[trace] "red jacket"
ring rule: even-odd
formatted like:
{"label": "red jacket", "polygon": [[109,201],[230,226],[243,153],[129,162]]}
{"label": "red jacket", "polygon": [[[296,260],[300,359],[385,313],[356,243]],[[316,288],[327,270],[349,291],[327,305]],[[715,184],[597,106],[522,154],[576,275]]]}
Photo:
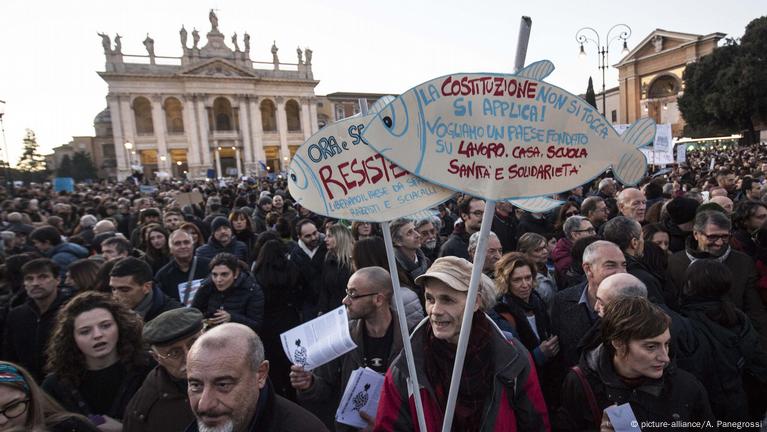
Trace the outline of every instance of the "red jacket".
{"label": "red jacket", "polygon": [[555,267],[555,276],[559,282],[562,278],[571,265],[572,261],[571,250],[573,246],[573,242],[564,237],[558,240],[551,254],[552,259]]}
{"label": "red jacket", "polygon": [[[518,340],[508,341],[494,328],[492,342],[495,373],[493,391],[486,403],[481,431],[550,431],[549,418],[533,363],[528,353]],[[408,373],[403,350],[387,372],[378,407],[374,431],[419,431],[414,399],[412,395],[404,399],[408,394],[407,379]],[[423,339],[429,321],[424,321],[412,334],[411,339],[425,417],[426,424],[428,431],[441,431],[444,415],[436,400],[433,387],[428,381],[424,372]]]}

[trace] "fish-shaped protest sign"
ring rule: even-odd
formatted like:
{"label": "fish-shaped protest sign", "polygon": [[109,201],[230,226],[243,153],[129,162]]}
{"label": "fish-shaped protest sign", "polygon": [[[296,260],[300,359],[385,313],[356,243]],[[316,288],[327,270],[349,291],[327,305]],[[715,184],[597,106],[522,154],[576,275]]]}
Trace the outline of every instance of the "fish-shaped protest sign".
{"label": "fish-shaped protest sign", "polygon": [[445,201],[456,193],[452,190],[435,185],[413,175],[374,151],[362,136],[365,125],[371,121],[375,112],[381,104],[375,103],[369,115],[350,117],[328,125],[309,138],[296,152],[289,167],[288,188],[296,202],[318,214],[340,219],[375,222],[383,222],[406,216],[417,217],[432,215],[426,210]]}
{"label": "fish-shaped protest sign", "polygon": [[412,173],[433,183],[480,197],[494,200],[513,199],[514,204],[531,210],[553,204],[546,196],[565,191],[586,183],[611,167],[618,181],[630,185],[638,183],[646,172],[647,162],[639,148],[651,143],[655,134],[655,122],[648,118],[639,119],[620,136],[602,115],[585,101],[566,91],[543,81],[555,68],[550,61],[538,61],[514,74],[460,73],[433,79],[408,90],[379,111],[365,127],[362,136],[380,154]]}

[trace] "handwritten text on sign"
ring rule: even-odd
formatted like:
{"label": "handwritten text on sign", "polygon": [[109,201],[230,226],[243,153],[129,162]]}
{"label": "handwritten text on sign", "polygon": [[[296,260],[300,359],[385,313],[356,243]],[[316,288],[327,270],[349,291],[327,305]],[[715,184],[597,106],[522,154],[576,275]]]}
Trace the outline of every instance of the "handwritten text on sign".
{"label": "handwritten text on sign", "polygon": [[406,92],[376,114],[363,132],[363,136],[381,154],[414,174],[441,185],[491,199],[532,197],[565,191],[590,180],[612,165],[620,170],[618,178],[633,184],[640,179],[646,168],[646,160],[636,148],[649,142],[647,129],[654,128],[654,122],[643,120],[634,131],[634,136],[621,138],[598,111],[580,98],[540,80],[554,69],[549,62],[539,62],[523,70],[519,75],[455,74],[428,81]]}
{"label": "handwritten text on sign", "polygon": [[373,115],[365,117],[354,117],[331,124],[314,135],[298,149],[291,163],[288,182],[291,195],[302,205],[319,214],[341,219],[381,222],[412,214],[434,206],[448,199],[453,192],[414,176],[371,149],[361,133]]}

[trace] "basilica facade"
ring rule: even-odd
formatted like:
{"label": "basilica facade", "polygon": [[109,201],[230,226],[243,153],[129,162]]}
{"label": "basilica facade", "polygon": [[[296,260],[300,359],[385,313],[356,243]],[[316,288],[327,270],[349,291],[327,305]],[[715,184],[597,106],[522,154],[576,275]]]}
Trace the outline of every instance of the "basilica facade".
{"label": "basilica facade", "polygon": [[98,73],[108,85],[107,101],[114,144],[117,177],[121,180],[137,170],[150,177],[187,177],[192,178],[249,175],[258,176],[285,170],[294,151],[318,129],[317,99],[314,90],[319,82],[312,77],[312,50],[298,48],[292,56],[294,62],[281,62],[276,43],[271,46],[271,62],[251,61],[249,34],[226,36],[219,30],[217,16],[212,10],[209,15],[210,27],[203,43],[196,28],[189,32],[183,25],[179,33],[181,57],[164,57],[155,55],[153,39],[148,35],[144,42],[146,53],[141,55],[123,54],[119,34],[112,41],[109,35],[100,34],[106,61],[105,70]]}

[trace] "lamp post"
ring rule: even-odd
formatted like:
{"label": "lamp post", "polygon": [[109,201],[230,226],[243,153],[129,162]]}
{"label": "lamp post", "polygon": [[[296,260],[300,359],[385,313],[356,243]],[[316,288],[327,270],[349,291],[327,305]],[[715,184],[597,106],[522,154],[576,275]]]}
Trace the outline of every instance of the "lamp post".
{"label": "lamp post", "polygon": [[0,130],[2,131],[3,145],[4,155],[5,159],[4,170],[4,174],[6,183],[6,187],[10,188],[11,196],[13,196],[14,192],[14,188],[13,181],[10,175],[10,164],[8,151],[7,144],[5,137],[5,133],[3,119],[5,112],[5,108],[6,102],[0,99]]}
{"label": "lamp post", "polygon": [[[602,115],[606,117],[606,94],[605,73],[608,66],[609,45],[616,40],[623,40],[622,55],[628,54],[627,42],[626,41],[631,34],[631,28],[625,24],[616,24],[608,30],[604,45],[602,45],[599,33],[594,29],[590,27],[583,27],[576,32],[576,40],[580,45],[579,57],[584,58],[587,56],[583,45],[590,41],[595,44],[598,50],[598,67],[602,73]],[[589,36],[592,32],[596,39]],[[615,30],[616,34],[612,34]]]}

